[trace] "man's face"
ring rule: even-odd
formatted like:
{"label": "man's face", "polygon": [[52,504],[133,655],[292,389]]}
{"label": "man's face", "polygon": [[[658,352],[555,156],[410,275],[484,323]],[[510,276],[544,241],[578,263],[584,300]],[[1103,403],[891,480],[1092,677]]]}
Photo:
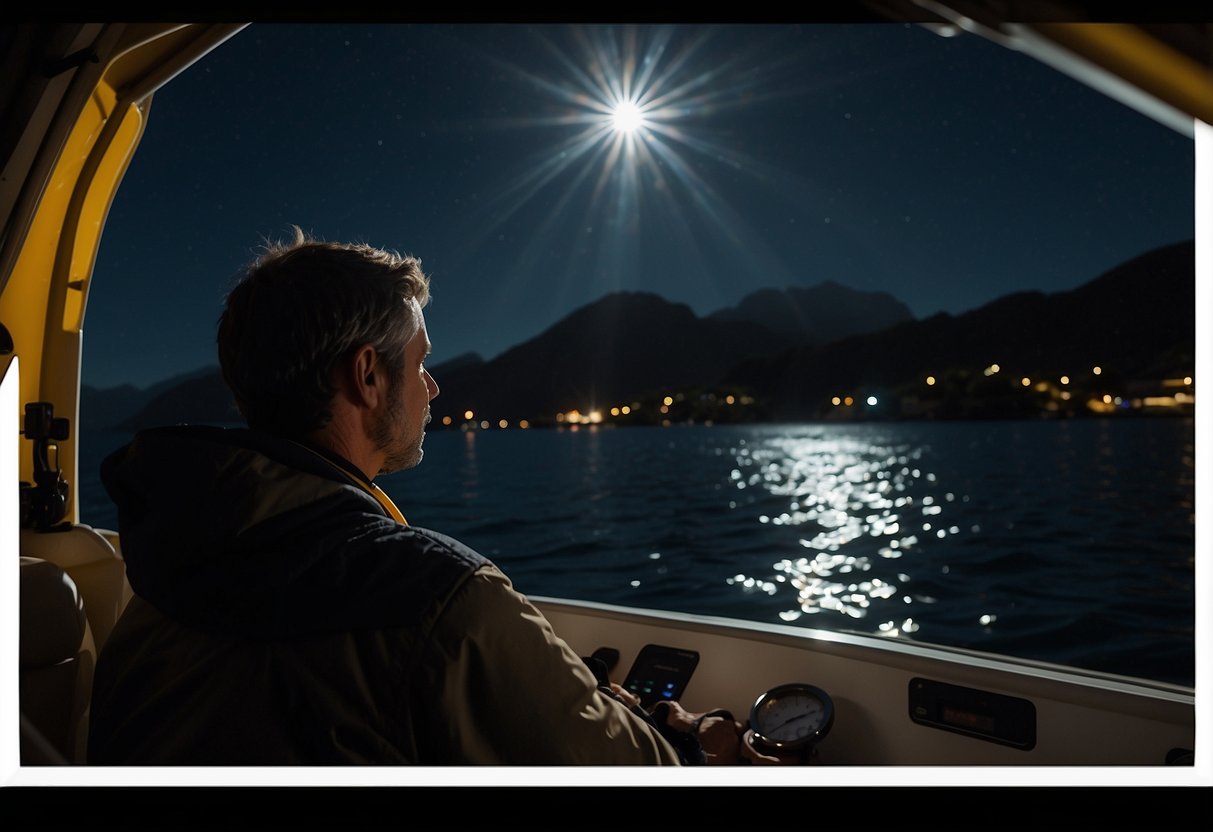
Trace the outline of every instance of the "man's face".
{"label": "man's face", "polygon": [[389,394],[388,406],[383,417],[376,426],[373,437],[380,448],[386,451],[387,455],[380,473],[385,474],[414,467],[421,461],[425,425],[431,420],[429,402],[438,395],[439,387],[423,366],[431,347],[421,311],[414,301],[412,310],[418,323],[417,331],[406,345],[403,372],[393,382]]}

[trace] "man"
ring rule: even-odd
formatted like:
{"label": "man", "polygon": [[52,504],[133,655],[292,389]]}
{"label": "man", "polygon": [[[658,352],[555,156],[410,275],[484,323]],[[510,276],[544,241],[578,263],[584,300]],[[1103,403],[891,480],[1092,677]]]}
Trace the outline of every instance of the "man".
{"label": "man", "polygon": [[[102,480],[118,508],[121,539],[134,597],[101,653],[95,678],[88,759],[95,764],[633,764],[702,762],[695,739],[699,721],[675,707],[661,726],[600,681],[499,569],[475,551],[437,532],[410,526],[373,477],[419,464],[436,384],[424,366],[431,348],[422,311],[429,283],[417,260],[365,246],[308,241],[298,228],[293,243],[269,247],[230,294],[218,328],[221,371],[250,429],[182,426],[145,431],[103,463]],[[712,761],[735,760],[739,724],[713,716],[711,736],[725,739]]]}

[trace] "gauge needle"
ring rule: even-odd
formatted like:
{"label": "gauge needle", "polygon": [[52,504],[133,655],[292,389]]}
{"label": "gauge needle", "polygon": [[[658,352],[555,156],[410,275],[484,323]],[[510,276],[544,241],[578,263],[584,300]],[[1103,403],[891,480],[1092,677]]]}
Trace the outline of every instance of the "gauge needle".
{"label": "gauge needle", "polygon": [[812,714],[802,714],[783,722],[772,729],[771,733],[773,733],[792,723],[812,716]]}

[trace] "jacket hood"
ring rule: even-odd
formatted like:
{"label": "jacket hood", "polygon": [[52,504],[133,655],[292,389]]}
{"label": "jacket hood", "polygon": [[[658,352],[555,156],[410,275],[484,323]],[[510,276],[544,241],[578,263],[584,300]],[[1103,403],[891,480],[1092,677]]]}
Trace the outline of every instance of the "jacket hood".
{"label": "jacket hood", "polygon": [[[178,426],[144,431],[101,463],[101,481],[118,508],[120,539],[132,590],[166,614],[187,625],[216,632],[277,638],[358,627],[404,626],[418,613],[405,597],[410,591],[433,592],[427,576],[437,581],[451,559],[430,557],[437,548],[454,555],[461,571],[486,560],[454,540],[427,530],[398,524],[338,463],[303,445],[256,431],[199,426]],[[419,578],[403,588],[389,576],[405,565]]]}

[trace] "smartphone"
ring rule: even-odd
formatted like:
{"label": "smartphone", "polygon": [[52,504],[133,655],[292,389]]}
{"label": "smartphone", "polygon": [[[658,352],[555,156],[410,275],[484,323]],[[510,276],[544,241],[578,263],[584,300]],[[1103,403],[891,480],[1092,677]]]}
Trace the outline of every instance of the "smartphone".
{"label": "smartphone", "polygon": [[695,651],[650,644],[641,649],[624,680],[623,687],[640,698],[642,706],[648,709],[658,702],[676,700],[682,696],[699,660],[699,654]]}

